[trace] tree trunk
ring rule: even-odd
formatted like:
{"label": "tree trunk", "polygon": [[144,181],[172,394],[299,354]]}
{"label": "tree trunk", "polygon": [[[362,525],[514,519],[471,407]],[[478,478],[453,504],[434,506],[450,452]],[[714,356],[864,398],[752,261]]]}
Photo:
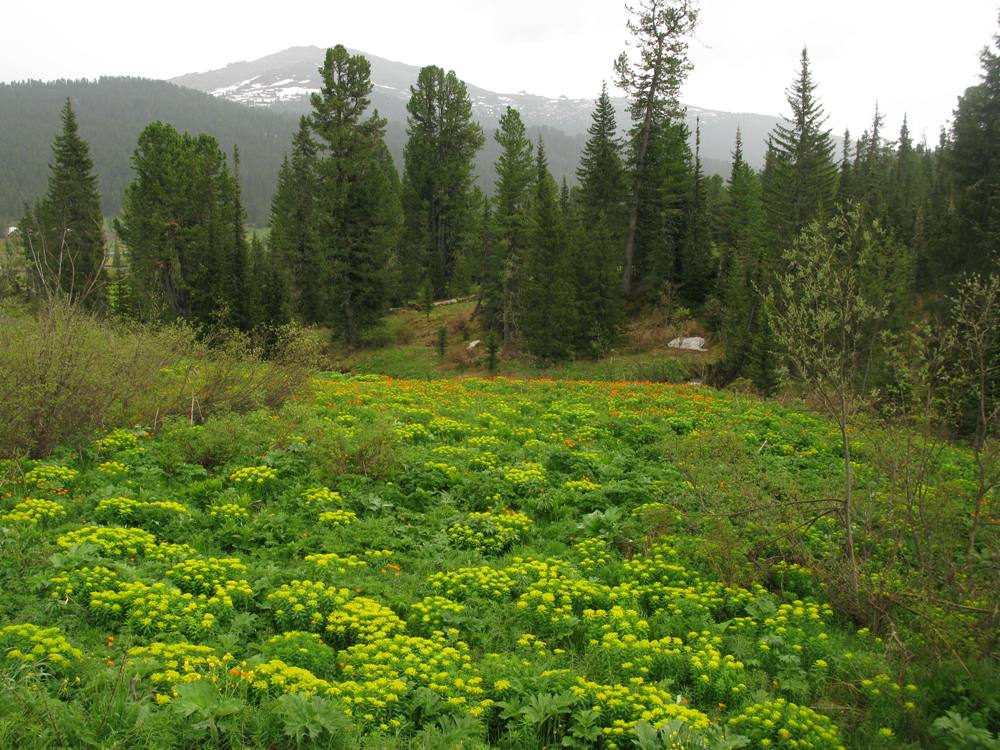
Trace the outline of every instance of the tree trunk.
{"label": "tree trunk", "polygon": [[858,595],[858,573],[852,524],[852,475],[850,461],[850,442],[847,430],[847,414],[842,409],[839,427],[841,431],[845,486],[843,512],[845,535],[845,550],[849,565],[849,580],[851,591],[855,604],[859,604]]}

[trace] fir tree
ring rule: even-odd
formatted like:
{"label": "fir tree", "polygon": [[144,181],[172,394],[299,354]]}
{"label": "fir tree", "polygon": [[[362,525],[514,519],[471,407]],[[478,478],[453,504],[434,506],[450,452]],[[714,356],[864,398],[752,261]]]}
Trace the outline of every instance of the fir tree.
{"label": "fir tree", "polygon": [[62,130],[52,144],[53,160],[51,164],[47,192],[33,211],[26,211],[20,225],[36,294],[65,295],[75,302],[84,300],[91,304],[98,304],[102,296],[94,293],[104,280],[105,251],[101,203],[88,144],[80,137],[77,120],[68,98],[61,114]]}
{"label": "fir tree", "polygon": [[421,69],[407,106],[408,140],[404,151],[403,202],[406,224],[405,253],[401,261],[404,297],[411,295],[420,277],[429,276],[435,295],[444,297],[454,279],[456,268],[470,243],[469,222],[472,205],[473,160],[484,139],[481,127],[472,120],[471,103],[464,83],[451,70],[447,74],[436,65]]}
{"label": "fir tree", "polygon": [[699,306],[703,303],[709,290],[710,280],[710,234],[705,179],[701,164],[700,147],[701,142],[700,121],[696,119],[694,166],[687,202],[686,219],[686,231],[681,251],[677,259],[677,277],[681,298],[686,305]]}
{"label": "fir tree", "polygon": [[530,353],[542,360],[559,360],[567,358],[572,350],[572,333],[575,322],[575,284],[574,273],[569,257],[566,232],[559,204],[557,186],[548,169],[543,142],[539,140],[535,165],[536,169],[530,228],[530,243],[526,254],[523,284],[523,308],[520,315],[525,346]]}
{"label": "fir tree", "polygon": [[613,105],[608,94],[606,84],[602,84],[601,94],[597,100],[588,132],[589,137],[583,149],[577,174],[580,187],[580,201],[584,220],[590,222],[598,220],[602,214],[608,226],[617,228],[624,224],[627,195],[626,175],[622,158],[622,146],[618,131]]}
{"label": "fir tree", "polygon": [[321,255],[318,224],[319,194],[318,163],[318,147],[311,134],[308,118],[303,116],[293,140],[291,156],[285,158],[279,171],[277,188],[272,203],[269,242],[272,256],[283,269],[291,296],[292,307],[296,315],[306,324],[315,324],[324,321],[328,279]]}
{"label": "fir tree", "polygon": [[766,305],[762,305],[760,311],[750,353],[749,373],[754,386],[761,395],[771,397],[776,393],[780,384],[778,373],[778,364],[774,338],[770,323]]}
{"label": "fir tree", "polygon": [[769,219],[776,239],[780,245],[788,245],[807,224],[831,208],[836,188],[837,173],[833,160],[834,145],[829,130],[823,130],[826,117],[816,95],[816,84],[813,79],[807,51],[803,48],[798,76],[786,94],[792,113],[786,124],[778,123],[772,135],[774,152],[772,170],[765,198]]}
{"label": "fir tree", "polygon": [[495,265],[493,283],[484,290],[484,321],[489,328],[501,332],[504,346],[511,342],[518,328],[518,318],[521,308],[521,293],[524,258],[529,243],[531,187],[535,177],[531,142],[527,139],[523,123],[518,112],[509,106],[502,116],[495,138],[502,150],[496,164],[497,178],[494,216],[496,249],[490,254]]}

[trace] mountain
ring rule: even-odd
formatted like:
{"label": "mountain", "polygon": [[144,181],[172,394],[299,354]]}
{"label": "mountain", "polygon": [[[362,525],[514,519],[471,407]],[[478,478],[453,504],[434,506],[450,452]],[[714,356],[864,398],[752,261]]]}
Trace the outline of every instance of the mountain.
{"label": "mountain", "polygon": [[[297,113],[309,112],[308,94],[320,86],[318,71],[325,53],[321,47],[305,46],[292,48],[252,61],[235,62],[214,71],[187,74],[170,80],[174,83],[254,107]],[[526,93],[504,94],[490,91],[467,82],[474,115],[488,133],[497,127],[500,116],[508,105],[518,109],[527,126],[564,134],[574,142],[583,143],[594,104],[592,99],[549,98]],[[708,172],[727,174],[737,125],[743,130],[745,158],[758,167],[763,165],[767,136],[780,118],[766,115],[724,112],[688,106],[688,125],[693,133],[696,118],[701,120],[702,154]],[[363,54],[371,63],[373,85],[372,104],[396,131],[405,128],[406,104],[421,67],[391,60],[352,49],[352,54]],[[614,100],[621,126],[628,121],[623,96]],[[557,178],[564,172],[571,180],[576,165],[575,161],[562,171],[553,163],[553,171]],[[595,82],[595,100],[599,90],[599,82]]]}
{"label": "mountain", "polygon": [[153,120],[168,122],[181,130],[210,133],[230,155],[234,145],[240,146],[243,195],[251,222],[257,225],[266,223],[279,165],[297,126],[297,118],[289,113],[260,108],[251,108],[163,81],[135,78],[102,78],[95,81],[62,81],[0,84],[0,219],[11,224],[20,218],[25,203],[33,203],[46,189],[53,138],[61,131],[60,112],[67,98],[71,99],[79,124],[81,136],[89,143],[99,181],[103,212],[110,217],[118,212],[124,190],[133,178],[131,157],[142,129]]}

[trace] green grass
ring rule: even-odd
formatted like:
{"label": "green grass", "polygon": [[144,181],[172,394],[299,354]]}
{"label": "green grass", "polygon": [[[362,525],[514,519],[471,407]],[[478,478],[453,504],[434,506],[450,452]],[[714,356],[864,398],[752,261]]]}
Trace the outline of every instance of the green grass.
{"label": "green grass", "polygon": [[[919,603],[893,614],[893,638],[850,619],[838,592],[841,528],[832,516],[810,520],[813,506],[836,492],[841,470],[834,426],[814,415],[704,388],[657,384],[494,379],[398,380],[330,374],[280,411],[221,417],[198,427],[174,420],[157,433],[116,432],[86,449],[8,470],[0,514],[0,748],[232,748],[321,747],[414,748],[671,747],[681,736],[653,740],[644,721],[689,735],[683,747],[722,747],[724,728],[752,739],[751,748],[870,748],[967,747],[999,720],[997,665],[982,655],[982,621],[942,609],[932,626],[951,640],[951,650],[938,646]],[[862,575],[867,591],[902,593],[914,577],[889,505],[878,456],[884,436],[856,436]],[[967,454],[947,448],[926,480],[940,490],[933,543],[944,558],[961,549],[963,511],[957,489],[974,471]],[[969,578],[966,601],[991,590],[985,567]],[[931,723],[951,709],[965,718],[937,731]],[[997,537],[983,532],[981,556],[996,553]]]}

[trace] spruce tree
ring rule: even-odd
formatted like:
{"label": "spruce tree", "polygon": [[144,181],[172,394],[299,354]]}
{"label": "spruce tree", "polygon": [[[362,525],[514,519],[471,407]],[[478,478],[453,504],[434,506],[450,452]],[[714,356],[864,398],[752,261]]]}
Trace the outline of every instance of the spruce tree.
{"label": "spruce tree", "polygon": [[484,142],[482,128],[472,119],[471,102],[465,85],[452,71],[446,72],[436,66],[428,66],[421,69],[407,105],[408,140],[404,150],[403,201],[406,227],[401,264],[404,297],[412,296],[421,277],[429,277],[436,296],[445,297],[455,277],[456,267],[467,252],[470,241],[469,220],[472,209],[473,159]]}
{"label": "spruce tree", "polygon": [[543,143],[539,140],[535,165],[534,199],[532,203],[529,243],[525,256],[525,272],[523,278],[522,310],[519,317],[522,322],[522,333],[526,349],[537,358],[544,360],[563,360],[571,354],[575,321],[575,285],[574,270],[570,261],[566,232],[559,204],[557,185],[548,170]]}
{"label": "spruce tree", "polygon": [[816,84],[813,79],[807,51],[804,47],[801,56],[799,74],[785,94],[792,113],[785,123],[779,123],[772,132],[773,150],[773,173],[769,179],[765,199],[770,224],[775,238],[780,246],[787,246],[805,226],[817,217],[821,217],[832,208],[836,187],[837,174],[833,159],[834,144],[829,130],[822,128],[827,118],[816,96]]}
{"label": "spruce tree", "polygon": [[686,208],[686,230],[677,265],[677,278],[681,298],[685,305],[699,306],[704,302],[710,287],[710,233],[705,180],[701,162],[700,149],[701,140],[700,121],[696,119],[694,162]]}
{"label": "spruce tree", "polygon": [[621,269],[622,246],[626,216],[627,184],[614,110],[605,83],[596,103],[577,174],[579,182],[579,214],[568,226],[572,246],[576,249],[578,311],[576,349],[589,356],[603,355],[612,344],[624,317],[624,302],[621,283]]}
{"label": "spruce tree", "polygon": [[320,73],[323,82],[320,92],[312,94],[312,129],[320,140],[318,224],[323,263],[329,270],[329,299],[323,310],[329,321],[335,325],[338,336],[349,345],[358,346],[364,331],[380,323],[386,301],[386,270],[400,231],[399,180],[383,139],[386,121],[375,112],[363,120],[372,88],[369,61],[361,55],[351,55],[341,44],[327,51]]}
{"label": "spruce tree", "polygon": [[226,316],[238,305],[231,276],[236,234],[243,231],[236,224],[242,214],[238,202],[239,192],[218,144],[212,136],[181,134],[170,125],[154,122],[141,133],[133,159],[137,178],[126,189],[121,216],[114,222],[119,237],[129,249],[134,303],[144,318],[183,318],[205,326],[228,322]]}
{"label": "spruce tree", "polygon": [[501,332],[504,346],[512,341],[518,329],[525,255],[529,243],[531,188],[535,178],[531,143],[527,138],[524,125],[517,111],[508,106],[501,118],[495,138],[502,151],[496,163],[497,181],[494,199],[495,249],[489,253],[494,267],[490,272],[493,276],[490,285],[483,290],[484,321],[488,328]]}
{"label": "spruce tree", "polygon": [[749,374],[754,386],[761,395],[771,397],[776,393],[780,384],[777,359],[776,345],[771,327],[766,305],[762,305],[759,311],[757,325],[750,352]]}
{"label": "spruce tree", "polygon": [[719,269],[720,291],[724,309],[722,331],[726,352],[722,368],[726,379],[739,375],[746,367],[754,334],[754,316],[759,307],[758,288],[765,287],[763,247],[764,216],[760,180],[743,156],[742,135],[738,128],[727,192],[728,203],[723,236],[723,251]]}
{"label": "spruce tree", "polygon": [[955,113],[952,136],[953,144],[949,153],[955,187],[957,236],[951,244],[949,272],[956,275],[961,272],[985,272],[995,267],[1000,239],[1000,31],[994,37],[993,48],[983,48],[980,57],[982,71],[980,83],[967,89],[960,99]]}
{"label": "spruce tree", "polygon": [[33,211],[26,211],[20,225],[36,294],[64,295],[74,302],[83,300],[95,305],[100,303],[101,295],[95,293],[104,281],[105,249],[101,203],[88,144],[80,137],[78,123],[68,98],[61,114],[62,132],[54,138],[47,191]]}
{"label": "spruce tree", "polygon": [[319,196],[318,161],[318,147],[311,134],[308,118],[303,116],[293,140],[291,155],[283,161],[278,177],[278,182],[271,209],[270,253],[284,271],[294,313],[306,324],[316,324],[324,321],[328,279],[321,255],[318,222]]}

